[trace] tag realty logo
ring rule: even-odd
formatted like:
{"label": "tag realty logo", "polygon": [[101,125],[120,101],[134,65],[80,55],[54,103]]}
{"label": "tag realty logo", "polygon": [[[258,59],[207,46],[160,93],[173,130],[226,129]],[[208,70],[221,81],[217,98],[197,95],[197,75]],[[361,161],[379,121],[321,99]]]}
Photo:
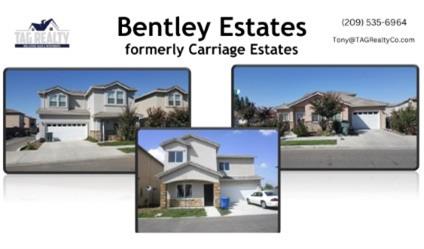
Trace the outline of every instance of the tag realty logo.
{"label": "tag realty logo", "polygon": [[31,23],[28,29],[24,30],[16,30],[15,35],[16,39],[15,48],[69,48],[69,30],[64,30],[60,29],[56,22],[51,18],[47,20],[42,20],[41,23]]}

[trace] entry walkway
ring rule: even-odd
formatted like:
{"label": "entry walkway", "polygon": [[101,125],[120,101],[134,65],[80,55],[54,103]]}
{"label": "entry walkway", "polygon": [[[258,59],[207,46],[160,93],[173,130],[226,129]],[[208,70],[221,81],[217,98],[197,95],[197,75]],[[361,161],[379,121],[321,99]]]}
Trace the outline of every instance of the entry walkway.
{"label": "entry walkway", "polygon": [[206,206],[208,207],[204,207],[205,211],[206,211],[207,217],[217,217],[221,216],[221,215],[217,209],[215,207],[211,206]]}

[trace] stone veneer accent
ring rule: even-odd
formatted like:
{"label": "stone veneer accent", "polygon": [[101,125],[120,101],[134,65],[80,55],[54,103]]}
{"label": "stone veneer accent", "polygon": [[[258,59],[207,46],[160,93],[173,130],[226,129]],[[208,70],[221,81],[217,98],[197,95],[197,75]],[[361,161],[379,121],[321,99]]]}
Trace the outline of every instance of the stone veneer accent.
{"label": "stone veneer accent", "polygon": [[214,198],[214,203],[216,208],[219,208],[220,206],[220,200],[221,192],[220,183],[215,183],[213,184]]}
{"label": "stone veneer accent", "polygon": [[187,199],[171,199],[170,202],[170,207],[204,207],[203,198],[189,198]]}
{"label": "stone veneer accent", "polygon": [[170,203],[169,202],[167,199],[167,191],[166,184],[162,183],[160,185],[160,207],[163,208],[168,208]]}
{"label": "stone veneer accent", "polygon": [[101,135],[100,131],[96,130],[90,130],[89,132],[89,136],[96,139],[96,140],[100,141],[101,137]]}

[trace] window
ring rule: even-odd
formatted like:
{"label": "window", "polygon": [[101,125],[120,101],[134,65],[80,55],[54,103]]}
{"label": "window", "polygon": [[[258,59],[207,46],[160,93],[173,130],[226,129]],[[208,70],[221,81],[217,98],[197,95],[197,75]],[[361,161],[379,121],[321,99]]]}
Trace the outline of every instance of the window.
{"label": "window", "polygon": [[181,104],[181,95],[177,94],[174,95],[175,102],[175,106],[180,106]]}
{"label": "window", "polygon": [[66,105],[66,96],[64,95],[59,95],[59,106],[61,107],[65,107]]}
{"label": "window", "polygon": [[116,104],[119,105],[123,105],[124,103],[124,92],[121,90],[112,90],[108,92],[107,93],[107,104],[111,104],[112,105]]}
{"label": "window", "polygon": [[114,95],[115,95],[113,91],[109,92],[107,94],[107,103],[110,104],[115,104],[115,100]]}
{"label": "window", "polygon": [[333,116],[333,120],[341,121],[341,113],[339,113]]}
{"label": "window", "polygon": [[123,104],[124,102],[124,93],[121,91],[117,91],[116,94],[117,104]]}
{"label": "window", "polygon": [[286,113],[282,113],[281,116],[282,121],[289,121],[289,114],[285,112]]}
{"label": "window", "polygon": [[182,98],[181,94],[177,93],[170,93],[168,96],[168,105],[171,106],[181,106],[181,98]]}
{"label": "window", "polygon": [[181,151],[169,151],[168,154],[168,162],[183,162],[183,152]]}
{"label": "window", "polygon": [[230,169],[230,167],[229,162],[219,162],[219,170],[222,171],[229,171]]}
{"label": "window", "polygon": [[318,122],[322,119],[320,115],[313,113],[312,116],[312,122]]}
{"label": "window", "polygon": [[50,95],[49,98],[49,106],[54,107],[58,106],[57,105],[57,95]]}
{"label": "window", "polygon": [[180,184],[178,185],[177,186],[177,198],[191,198],[192,196],[192,185],[190,184]]}
{"label": "window", "polygon": [[52,107],[66,107],[66,95],[62,94],[51,94],[53,95],[49,95],[49,106]]}

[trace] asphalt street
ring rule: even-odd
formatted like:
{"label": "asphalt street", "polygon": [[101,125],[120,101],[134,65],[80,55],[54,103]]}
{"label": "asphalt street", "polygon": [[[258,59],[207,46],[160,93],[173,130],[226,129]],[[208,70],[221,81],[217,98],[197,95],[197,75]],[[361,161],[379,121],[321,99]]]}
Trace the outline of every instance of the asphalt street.
{"label": "asphalt street", "polygon": [[24,146],[28,142],[35,140],[35,136],[27,136],[25,137],[15,137],[8,140],[6,140],[6,151],[17,151],[20,147]]}
{"label": "asphalt street", "polygon": [[270,215],[248,215],[244,216],[210,217],[188,218],[162,218],[138,219],[138,232],[214,232],[278,232],[278,214],[272,214]]}
{"label": "asphalt street", "polygon": [[41,172],[45,171],[64,172],[116,172],[134,172],[135,164],[135,159],[134,154],[130,154],[127,156],[122,156],[117,158],[101,159],[78,161],[74,161],[55,163],[41,164],[19,165],[15,165],[7,167],[7,171],[12,172],[27,172],[32,171]]}
{"label": "asphalt street", "polygon": [[417,149],[320,149],[285,149],[282,146],[281,153],[281,165],[282,169],[318,169],[322,168],[331,169],[376,169],[380,168],[389,169],[415,169],[417,166]]}

